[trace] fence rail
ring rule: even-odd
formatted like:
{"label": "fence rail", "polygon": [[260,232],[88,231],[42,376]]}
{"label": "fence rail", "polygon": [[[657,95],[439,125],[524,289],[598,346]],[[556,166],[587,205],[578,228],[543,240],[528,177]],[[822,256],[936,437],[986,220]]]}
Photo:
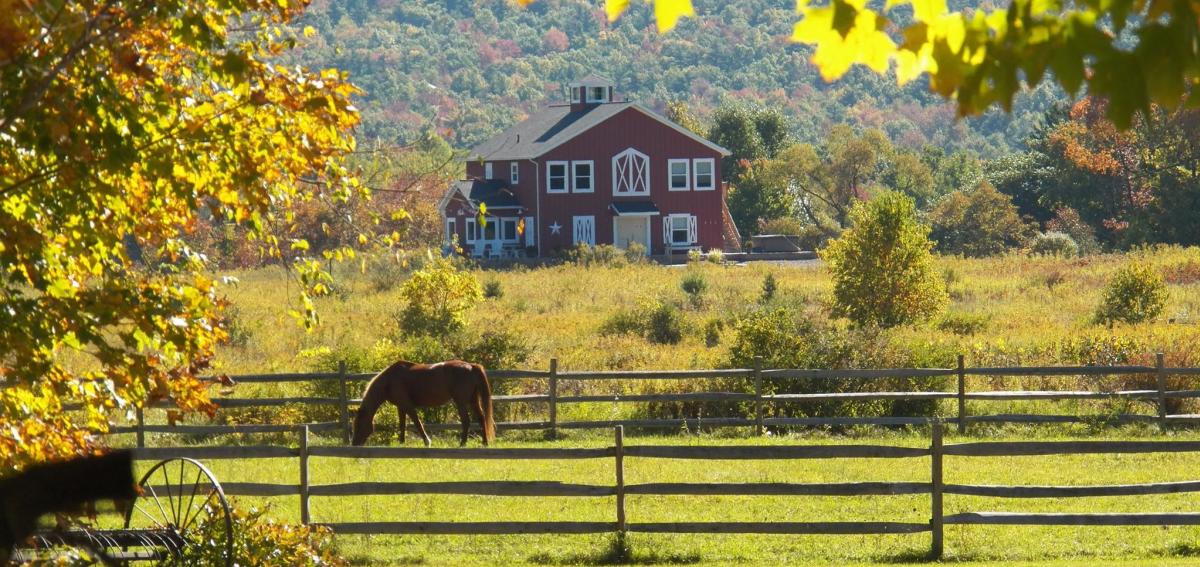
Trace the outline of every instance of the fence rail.
{"label": "fence rail", "polygon": [[[933,423],[929,446],[852,445],[694,446],[624,445],[624,427],[616,426],[613,446],[597,448],[440,448],[309,446],[309,427],[299,426],[300,447],[269,446],[150,448],[134,449],[135,459],[150,460],[179,456],[207,459],[299,458],[300,484],[223,482],[226,495],[299,498],[302,523],[326,526],[341,534],[572,534],[618,532],[672,533],[848,534],[913,534],[930,532],[930,557],[941,558],[946,524],[1015,525],[1128,526],[1200,525],[1200,512],[1144,513],[1042,513],[966,511],[945,515],[944,494],[1021,499],[1151,495],[1200,492],[1200,480],[1121,485],[1047,486],[946,484],[943,475],[943,459],[964,457],[985,458],[1039,455],[1200,453],[1199,441],[1059,441],[943,443],[943,424]],[[907,522],[873,519],[858,521],[700,522],[626,522],[626,498],[645,495],[830,496],[839,497],[929,495],[929,522]],[[423,494],[524,497],[614,498],[614,521],[374,522],[312,522],[309,501],[314,497],[389,496]],[[929,459],[929,481],[879,481],[815,483],[696,483],[652,482],[627,485],[624,480],[625,459],[760,460],[783,459]],[[565,460],[569,459],[612,460],[615,472],[613,484],[580,484],[549,480],[514,481],[506,480],[420,482],[353,482],[313,485],[309,482],[311,457],[373,459]]]}
{"label": "fence rail", "polygon": [[[668,429],[682,427],[751,427],[760,435],[767,427],[879,425],[883,426],[926,425],[938,420],[956,424],[961,434],[973,423],[1071,423],[1098,420],[1116,423],[1149,422],[1165,429],[1171,424],[1200,424],[1200,415],[1168,413],[1168,400],[1200,398],[1200,389],[1170,389],[1167,376],[1200,375],[1200,367],[1166,368],[1161,352],[1152,366],[967,367],[961,355],[955,368],[836,369],[726,369],[671,371],[560,371],[555,358],[546,370],[495,370],[488,372],[493,381],[522,380],[545,380],[546,392],[494,396],[495,404],[546,404],[545,419],[496,423],[499,430],[546,430],[553,438],[560,429],[593,429],[623,425],[627,427]],[[219,408],[275,407],[295,404],[336,406],[338,421],[307,424],[316,432],[337,432],[347,442],[350,435],[350,414],[362,400],[350,395],[350,386],[371,378],[373,374],[347,372],[343,363],[337,372],[240,375],[229,377],[234,383],[256,384],[316,381],[335,381],[339,384],[337,396],[252,398],[220,397],[213,399]],[[561,404],[598,403],[749,403],[754,415],[740,418],[633,419],[589,421],[562,421],[558,415]],[[956,412],[944,419],[924,416],[773,417],[768,409],[786,404],[872,400],[911,401],[956,401]],[[1040,377],[1101,376],[1110,375],[1154,375],[1156,387],[1116,391],[1058,390],[969,390],[969,377],[1013,376]],[[971,415],[966,402],[1102,400],[1117,399],[1149,402],[1155,413],[1092,416],[1000,413]],[[562,381],[633,380],[686,380],[742,378],[750,391],[719,391],[652,394],[562,394]],[[775,394],[763,385],[783,380],[930,378],[956,377],[949,390],[839,392]],[[145,423],[144,411],[138,411],[135,423],[112,428],[113,433],[136,433],[138,447],[145,446],[145,433],[196,435],[287,432],[295,425],[261,424],[237,425],[162,425]],[[428,428],[436,431],[457,429],[460,425],[431,423]],[[171,408],[170,402],[160,402],[152,408]],[[211,379],[224,382],[225,377]]]}

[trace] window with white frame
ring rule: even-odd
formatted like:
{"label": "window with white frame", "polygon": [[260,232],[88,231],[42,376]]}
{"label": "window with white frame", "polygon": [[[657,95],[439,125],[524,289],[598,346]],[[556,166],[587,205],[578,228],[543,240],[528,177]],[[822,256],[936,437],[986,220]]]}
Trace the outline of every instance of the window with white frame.
{"label": "window with white frame", "polygon": [[485,165],[485,170],[484,179],[493,179],[493,163],[487,162]]}
{"label": "window with white frame", "polygon": [[587,99],[587,103],[596,103],[605,102],[606,87],[592,87],[588,88]]}
{"label": "window with white frame", "polygon": [[669,191],[685,191],[690,189],[690,161],[686,159],[669,159],[668,164],[669,181],[668,185]]}
{"label": "window with white frame", "polygon": [[630,147],[612,158],[613,181],[613,194],[618,196],[650,195],[650,168],[648,156]]}
{"label": "window with white frame", "polygon": [[481,240],[493,241],[498,239],[498,219],[494,217],[486,217],[486,223],[483,227]]}
{"label": "window with white frame", "polygon": [[580,193],[590,193],[594,191],[594,162],[590,161],[572,161],[572,170],[573,192]]}
{"label": "window with white frame", "polygon": [[568,162],[564,161],[551,161],[547,163],[547,193],[566,193],[568,190]]}
{"label": "window with white frame", "polygon": [[513,185],[517,185],[519,182],[519,164],[516,162],[510,162],[510,183]]}
{"label": "window with white frame", "polygon": [[695,216],[684,214],[673,214],[665,217],[663,225],[663,238],[666,245],[673,247],[680,247],[689,246],[697,242],[697,221]]}
{"label": "window with white frame", "polygon": [[519,238],[517,231],[518,218],[514,217],[505,217],[500,220],[501,236],[501,240],[505,242],[517,242]]}
{"label": "window with white frame", "polygon": [[452,243],[454,241],[456,234],[456,218],[445,218],[445,241],[448,243]]}
{"label": "window with white frame", "polygon": [[465,242],[468,243],[472,243],[479,239],[476,231],[477,225],[475,218],[466,218],[465,229],[466,227]]}
{"label": "window with white frame", "polygon": [[571,99],[573,103],[577,103],[582,102],[582,95],[583,87],[571,87]]}
{"label": "window with white frame", "polygon": [[694,160],[693,173],[693,189],[699,191],[714,190],[716,185],[714,172],[715,172],[714,160],[710,158]]}

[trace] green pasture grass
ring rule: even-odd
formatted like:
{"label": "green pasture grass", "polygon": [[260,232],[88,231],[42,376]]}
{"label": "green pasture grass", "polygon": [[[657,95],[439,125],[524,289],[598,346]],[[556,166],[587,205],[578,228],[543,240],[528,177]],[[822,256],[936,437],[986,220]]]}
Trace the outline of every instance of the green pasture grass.
{"label": "green pasture grass", "polygon": [[[621,543],[611,534],[586,535],[427,536],[338,536],[341,551],[359,565],[536,565],[615,564],[776,565],[921,564],[929,547],[929,534],[828,536],[631,534]],[[983,565],[1001,561],[1011,565],[1200,565],[1200,528],[955,526],[945,528],[946,563]],[[887,521],[926,522],[930,518],[928,495],[840,497],[627,496],[627,521]],[[614,497],[554,497],[550,498],[408,495],[360,497],[313,497],[311,507],[314,522],[393,521],[614,521]],[[1200,454],[1146,454],[1027,457],[945,457],[945,483],[969,484],[1064,485],[1147,483],[1197,479]],[[929,481],[929,458],[735,461],[625,458],[625,483],[664,482],[796,482]],[[615,480],[612,458],[558,461],[379,459],[313,458],[309,462],[313,485],[363,481],[544,480],[612,486]],[[1007,499],[945,495],[945,514],[970,511],[1079,512],[1180,512],[1200,509],[1195,493],[1150,496],[1059,499]],[[708,435],[627,436],[626,445],[721,445],[876,444],[920,447],[929,445],[926,434],[911,432],[852,432],[850,436],[815,434],[742,439]],[[222,481],[298,483],[298,460],[293,458],[208,462]],[[612,433],[588,432],[553,442],[501,437],[500,447],[610,447]],[[238,497],[239,506],[270,506],[271,516],[298,521],[297,497],[259,498]],[[946,442],[1077,438],[1031,431],[1001,436],[948,436]],[[1152,432],[1125,428],[1105,439],[1148,438]],[[1172,439],[1200,440],[1198,432],[1174,433]],[[436,446],[454,446],[449,435],[435,438]]]}

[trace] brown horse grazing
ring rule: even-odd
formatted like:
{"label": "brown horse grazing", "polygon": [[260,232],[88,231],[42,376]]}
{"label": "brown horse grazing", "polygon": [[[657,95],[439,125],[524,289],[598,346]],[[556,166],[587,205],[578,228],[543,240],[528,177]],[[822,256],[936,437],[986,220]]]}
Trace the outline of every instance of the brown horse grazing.
{"label": "brown horse grazing", "polygon": [[400,423],[400,441],[404,443],[406,416],[411,416],[427,447],[432,443],[415,409],[419,407],[436,407],[453,400],[462,424],[460,445],[466,445],[470,424],[470,411],[482,427],[483,446],[494,440],[495,426],[493,415],[491,388],[484,369],[481,365],[454,360],[429,365],[402,361],[396,362],[370,380],[363,394],[363,400],[358,410],[353,428],[352,445],[362,446],[374,429],[373,419],[382,403],[388,400],[398,408]]}

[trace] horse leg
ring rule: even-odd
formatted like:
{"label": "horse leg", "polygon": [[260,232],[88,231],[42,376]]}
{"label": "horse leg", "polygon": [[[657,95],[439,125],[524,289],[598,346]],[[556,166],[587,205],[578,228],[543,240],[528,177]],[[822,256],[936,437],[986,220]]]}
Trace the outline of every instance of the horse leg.
{"label": "horse leg", "polygon": [[405,442],[406,432],[406,413],[404,409],[398,406],[397,406],[399,421],[399,440],[402,446]]}
{"label": "horse leg", "polygon": [[409,412],[419,432],[423,438],[426,446],[427,447],[431,446],[432,442],[415,408],[414,408]]}
{"label": "horse leg", "polygon": [[473,396],[469,404],[472,412],[479,423],[481,428],[481,436],[483,447],[488,445],[485,420],[483,412],[482,401],[478,396]]}
{"label": "horse leg", "polygon": [[458,400],[455,400],[455,405],[459,415],[461,424],[460,447],[465,446],[467,442],[470,424],[469,412],[466,404],[462,403]]}

